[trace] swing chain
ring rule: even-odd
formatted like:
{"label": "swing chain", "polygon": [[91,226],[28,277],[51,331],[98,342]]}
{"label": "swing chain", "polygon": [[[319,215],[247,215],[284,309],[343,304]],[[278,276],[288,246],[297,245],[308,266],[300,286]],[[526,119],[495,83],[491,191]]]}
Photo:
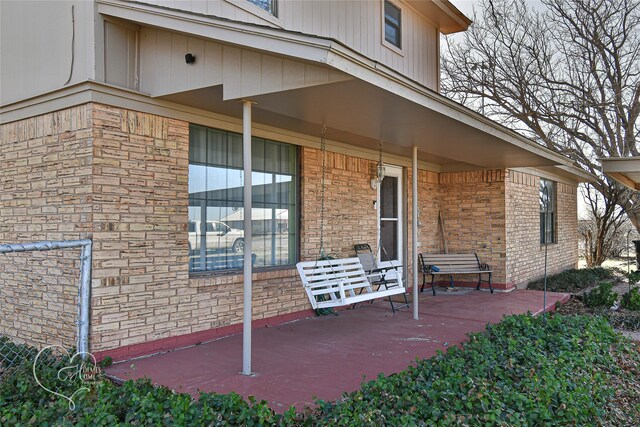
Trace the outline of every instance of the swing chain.
{"label": "swing chain", "polygon": [[325,203],[325,191],[326,169],[326,131],[327,127],[325,122],[322,127],[321,136],[321,144],[320,144],[322,160],[321,161],[321,196],[320,219],[320,259],[324,259],[326,255],[324,248],[324,225]]}
{"label": "swing chain", "polygon": [[[381,190],[382,181],[381,176],[383,168],[383,141],[381,137],[379,140],[379,156],[376,173],[377,174],[376,179],[378,183],[378,199],[379,199],[377,207],[379,212],[379,217],[380,217],[382,213],[381,206],[382,201],[380,192]],[[380,255],[381,250],[384,250],[382,243],[382,236],[381,229],[378,233],[378,243],[375,256],[376,261]],[[381,223],[380,218],[378,221],[379,225],[377,226],[381,227]]]}
{"label": "swing chain", "polygon": [[381,177],[384,166],[383,165],[383,157],[382,159],[383,153],[382,151],[383,147],[383,142],[382,137],[379,141],[379,156],[377,168],[377,172],[376,170],[378,180],[381,180]]}

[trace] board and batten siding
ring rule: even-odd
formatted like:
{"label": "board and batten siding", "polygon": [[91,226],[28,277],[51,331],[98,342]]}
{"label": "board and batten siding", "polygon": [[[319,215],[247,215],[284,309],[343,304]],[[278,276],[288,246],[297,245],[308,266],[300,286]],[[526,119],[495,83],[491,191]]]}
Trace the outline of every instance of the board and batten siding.
{"label": "board and batten siding", "polygon": [[439,30],[422,15],[400,0],[393,0],[402,10],[402,49],[401,54],[383,44],[383,0],[349,0],[345,1],[309,0],[279,0],[277,19],[245,0],[143,0],[144,3],[267,26],[335,39],[371,59],[379,62],[399,73],[420,83],[434,90],[438,90],[439,58]]}
{"label": "board and batten siding", "polygon": [[[329,68],[291,60],[282,57],[263,54],[252,50],[240,48],[168,31],[145,27],[141,29],[141,66],[140,87],[143,92],[156,96],[160,96],[214,86],[223,85],[223,99],[234,99],[272,92],[276,92],[342,81],[352,78],[343,73]],[[184,52],[191,52],[198,60],[193,64],[187,65],[184,60]]]}
{"label": "board and batten siding", "polygon": [[94,3],[80,0],[69,1],[0,1],[0,47],[3,59],[0,63],[0,105],[5,105],[95,78],[94,61]]}

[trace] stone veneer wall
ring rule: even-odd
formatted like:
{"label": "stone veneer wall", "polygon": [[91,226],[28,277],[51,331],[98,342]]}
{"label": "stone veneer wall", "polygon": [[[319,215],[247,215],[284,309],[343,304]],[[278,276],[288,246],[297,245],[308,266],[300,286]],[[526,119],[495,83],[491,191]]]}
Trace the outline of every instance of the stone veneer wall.
{"label": "stone veneer wall", "polygon": [[[97,104],[89,104],[2,126],[2,161],[8,167],[2,177],[1,242],[8,242],[93,237],[91,349],[96,351],[133,346],[153,341],[194,334],[239,323],[242,318],[242,275],[233,273],[190,276],[188,270],[188,122]],[[374,242],[376,231],[375,191],[369,186],[376,162],[330,152],[327,156],[325,234],[325,250],[339,256],[353,256],[352,245],[356,242]],[[259,271],[253,275],[254,319],[259,320],[309,310],[309,305],[295,268]],[[316,259],[319,241],[321,157],[319,150],[301,147],[301,259]],[[77,286],[75,276],[64,293],[57,284],[48,297],[39,296],[33,300],[51,300],[52,310],[42,319],[32,318],[34,323],[51,324],[51,334],[71,342],[75,336],[75,297]],[[6,312],[2,325],[4,331],[26,329],[9,315],[15,308],[3,303]],[[38,271],[41,277],[53,276],[58,270]],[[64,305],[57,302],[63,295],[72,296]],[[25,294],[12,296],[15,300],[26,301]],[[3,291],[11,285],[6,281]]]}
{"label": "stone veneer wall", "polygon": [[192,332],[195,324],[200,322],[197,288],[189,285],[187,217],[189,127],[187,122],[102,105],[93,104],[94,140],[93,187],[94,251],[92,281],[92,350],[120,347]]}
{"label": "stone veneer wall", "polygon": [[[0,154],[5,169],[0,182],[0,237],[2,242],[94,237],[94,251],[92,289],[92,351],[134,347],[163,339],[169,348],[178,344],[177,337],[190,336],[182,345],[212,336],[205,331],[240,324],[242,317],[242,274],[230,273],[188,275],[188,122],[96,104],[89,104],[2,126]],[[483,262],[492,264],[495,282],[515,281],[534,276],[539,268],[530,239],[537,236],[537,181],[515,172],[491,171],[449,173],[419,172],[420,252],[442,252],[441,236],[438,227],[438,209],[442,210],[450,252],[478,252]],[[327,252],[341,257],[353,255],[352,244],[359,242],[376,243],[376,192],[369,187],[377,162],[328,151],[327,163],[324,243]],[[295,268],[261,270],[253,275],[254,319],[261,320],[310,310]],[[317,149],[301,147],[301,204],[300,259],[316,259],[320,242],[321,154]],[[549,255],[559,270],[577,259],[577,230],[575,188],[561,183],[559,193],[560,224],[560,243]],[[47,301],[50,311],[44,322],[63,339],[73,340],[75,311],[75,282],[61,282],[70,290],[61,292],[60,281],[53,283],[49,297],[38,295],[34,300]],[[33,328],[6,314],[0,321],[1,331]],[[411,191],[408,187],[407,217],[411,228]],[[44,277],[56,275],[56,269],[36,273]],[[8,314],[15,308],[2,304]],[[14,286],[5,280],[0,286]]]}
{"label": "stone veneer wall", "polygon": [[[89,104],[2,125],[0,131],[0,243],[15,243],[45,240],[78,239],[90,236],[92,224],[92,161],[93,147],[92,110]],[[77,300],[79,269],[79,249],[0,255],[0,333],[18,341],[38,346],[58,344],[68,347],[75,345]]]}
{"label": "stone veneer wall", "polygon": [[[505,194],[505,185],[504,174],[503,170],[485,170],[485,171],[441,173],[439,178],[440,196],[440,203],[444,219],[447,242],[449,253],[477,253],[481,262],[489,264],[493,271],[493,282],[506,284],[506,270],[505,266],[506,252],[505,208],[504,198]],[[477,275],[466,277],[458,275],[456,279],[473,282],[477,281]]]}
{"label": "stone veneer wall", "polygon": [[[324,246],[326,252],[341,257],[355,256],[353,245],[357,243],[368,243],[374,247],[376,243],[377,225],[377,215],[374,203],[377,199],[377,193],[369,184],[377,162],[327,151],[326,160]],[[301,149],[302,153],[301,182],[301,260],[315,260],[319,255],[320,234],[321,182],[321,168],[322,160],[321,151],[306,147]]]}
{"label": "stone veneer wall", "polygon": [[[511,170],[506,173],[506,198],[507,214],[506,218],[507,236],[507,281],[523,288],[529,282],[542,276],[544,268],[544,245],[540,245],[539,188],[540,177],[525,173]],[[557,187],[557,243],[548,245],[548,273],[552,274],[570,268],[577,268],[578,256],[577,185],[558,182]]]}

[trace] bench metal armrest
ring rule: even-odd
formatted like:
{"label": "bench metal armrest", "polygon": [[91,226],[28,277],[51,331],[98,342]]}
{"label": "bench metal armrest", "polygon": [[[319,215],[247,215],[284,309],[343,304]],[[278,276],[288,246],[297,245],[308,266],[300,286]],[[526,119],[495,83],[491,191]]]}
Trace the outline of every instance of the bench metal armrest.
{"label": "bench metal armrest", "polygon": [[488,263],[483,263],[479,265],[479,269],[483,271],[490,271],[491,269]]}
{"label": "bench metal armrest", "polygon": [[369,273],[373,274],[374,273],[385,273],[391,270],[397,270],[397,267],[393,266],[388,266],[386,267],[381,267],[370,270]]}

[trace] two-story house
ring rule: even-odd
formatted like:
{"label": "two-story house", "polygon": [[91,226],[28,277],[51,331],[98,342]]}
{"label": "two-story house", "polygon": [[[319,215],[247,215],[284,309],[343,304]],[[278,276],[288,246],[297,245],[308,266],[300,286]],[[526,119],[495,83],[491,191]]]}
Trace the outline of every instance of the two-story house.
{"label": "two-story house", "polygon": [[[321,242],[328,253],[352,257],[355,243],[370,243],[380,261],[401,264],[411,287],[415,252],[442,252],[444,240],[450,252],[475,252],[494,269],[494,288],[507,291],[542,275],[546,242],[551,273],[578,264],[577,185],[590,177],[576,169],[569,160],[440,95],[439,88],[440,35],[464,31],[471,22],[447,0],[174,0],[62,1],[3,1],[0,5],[1,24],[0,243],[86,238],[93,239],[91,318],[91,350],[122,358],[195,343],[240,330],[243,318],[243,254],[251,239],[253,321],[257,324],[275,323],[312,314],[294,263],[319,257]],[[73,340],[74,304],[50,306],[46,315],[61,337]],[[245,188],[251,183],[252,227],[244,227]],[[244,173],[243,145],[251,147],[251,177]],[[540,196],[542,187],[549,188],[549,213],[541,210]],[[22,326],[19,319],[9,325],[0,319],[0,334]],[[7,273],[0,281],[0,286],[17,286],[18,280]],[[13,307],[3,303],[1,319]]]}

